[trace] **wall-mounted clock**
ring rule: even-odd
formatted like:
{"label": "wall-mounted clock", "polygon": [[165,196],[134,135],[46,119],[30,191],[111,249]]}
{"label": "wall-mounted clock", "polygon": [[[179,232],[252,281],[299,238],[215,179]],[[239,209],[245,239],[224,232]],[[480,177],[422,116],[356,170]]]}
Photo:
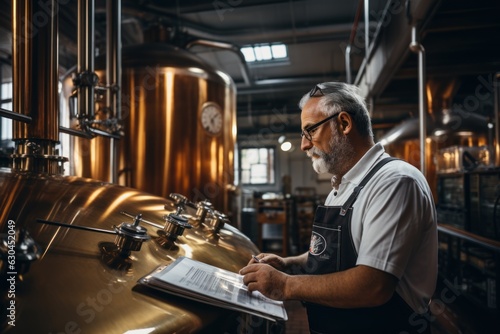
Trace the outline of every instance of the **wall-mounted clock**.
{"label": "wall-mounted clock", "polygon": [[222,129],[223,125],[223,117],[221,109],[216,103],[212,102],[208,102],[203,105],[201,110],[200,119],[203,129],[212,135],[216,135],[220,133]]}

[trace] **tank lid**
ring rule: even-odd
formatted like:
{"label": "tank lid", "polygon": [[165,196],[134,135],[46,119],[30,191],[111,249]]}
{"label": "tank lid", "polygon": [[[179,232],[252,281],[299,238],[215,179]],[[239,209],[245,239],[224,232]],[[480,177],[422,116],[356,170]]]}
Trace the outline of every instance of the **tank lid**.
{"label": "tank lid", "polygon": [[195,67],[214,73],[215,71],[212,66],[207,63],[202,59],[186,50],[175,46],[163,43],[152,43],[125,47],[122,50],[122,64],[124,68],[129,67],[140,67],[149,66],[154,67],[158,66],[162,67],[166,66],[177,67]]}

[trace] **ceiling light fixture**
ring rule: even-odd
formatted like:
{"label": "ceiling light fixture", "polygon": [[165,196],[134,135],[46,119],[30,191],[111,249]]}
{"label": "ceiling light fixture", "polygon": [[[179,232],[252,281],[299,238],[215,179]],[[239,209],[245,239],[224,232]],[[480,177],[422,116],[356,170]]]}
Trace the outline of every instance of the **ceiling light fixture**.
{"label": "ceiling light fixture", "polygon": [[293,147],[292,143],[288,140],[287,139],[285,135],[281,135],[278,139],[278,142],[280,145],[281,150],[285,152],[291,151],[293,148]]}

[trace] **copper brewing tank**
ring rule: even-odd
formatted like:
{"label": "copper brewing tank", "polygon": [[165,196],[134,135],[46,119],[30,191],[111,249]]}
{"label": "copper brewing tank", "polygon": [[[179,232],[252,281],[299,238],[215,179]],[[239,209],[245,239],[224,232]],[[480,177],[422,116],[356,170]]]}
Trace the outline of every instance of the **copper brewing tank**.
{"label": "copper brewing tank", "polygon": [[[137,280],[163,265],[168,265],[181,255],[236,272],[259,250],[250,240],[230,224],[214,224],[207,213],[203,222],[195,204],[200,200],[191,195],[192,188],[183,194],[179,180],[165,179],[159,188],[166,184],[178,194],[167,200],[168,190],[163,189],[163,197],[129,187],[77,176],[64,176],[60,173],[64,159],[57,154],[56,146],[58,138],[57,77],[58,1],[51,0],[47,2],[29,1],[12,1],[14,112],[25,115],[14,127],[13,135],[16,145],[13,168],[0,170],[0,333],[211,333],[236,332],[235,328],[245,328],[246,315],[177,297],[147,290],[137,284]],[[216,157],[214,165],[197,163],[216,177],[225,168],[224,161],[232,161],[230,154],[221,150],[228,137],[221,133],[209,137],[189,127],[190,116],[183,114],[180,121],[177,115],[160,116],[155,113],[156,122],[169,122],[163,135],[149,128],[137,130],[129,126],[135,137],[124,142],[137,141],[142,150],[137,160],[148,159],[137,164],[146,167],[167,162],[158,177],[152,172],[143,178],[159,183],[171,167],[184,166],[187,170],[173,175],[189,182],[193,169],[188,156],[192,151],[179,151],[175,154],[165,148],[161,141],[173,141],[178,135],[184,140],[176,143],[185,150],[190,136],[196,135],[195,140],[208,142]],[[148,113],[154,107],[146,100],[138,104],[139,110],[125,114],[132,125],[153,122]],[[185,216],[192,227],[174,235],[165,218],[174,212]],[[226,89],[207,89],[198,95],[210,99],[224,95],[221,105],[225,111],[232,102]],[[77,145],[72,148],[86,161],[101,163],[100,169],[106,168],[104,160],[96,160],[98,149],[79,150]],[[23,27],[50,9],[46,24],[38,26],[35,34]],[[144,142],[145,137],[159,135],[159,144],[164,150],[157,155],[149,155],[152,148]],[[162,78],[177,78],[161,65],[153,88],[160,87]],[[139,86],[139,96],[151,99],[157,94],[149,95],[148,86]],[[198,162],[206,158],[203,151],[196,151]],[[199,75],[200,86],[211,77]],[[91,143],[97,147],[101,138],[97,137]],[[181,193],[193,202],[181,201]],[[171,99],[163,99],[166,106],[171,106]],[[209,182],[200,176],[196,182]],[[92,5],[86,1],[78,1],[82,5]],[[174,126],[187,128],[185,133]],[[194,99],[200,105],[206,100]],[[131,73],[142,73],[135,68]]]}
{"label": "copper brewing tank", "polygon": [[[231,192],[234,180],[233,170],[234,150],[236,138],[235,85],[229,76],[212,68],[197,57],[185,50],[166,44],[155,43],[124,48],[122,54],[122,114],[123,136],[117,143],[119,147],[118,162],[118,183],[164,197],[173,192],[181,193],[194,200],[209,199],[219,211],[230,212]],[[84,139],[75,137],[73,165],[74,175],[109,181],[109,169],[105,168],[110,163],[109,138]],[[221,118],[215,121],[222,127],[210,133],[202,122],[202,111],[207,107],[220,110]],[[106,82],[104,71],[97,71],[101,81]],[[99,59],[95,62],[97,68],[104,68]]]}
{"label": "copper brewing tank", "polygon": [[[162,217],[176,209],[171,201],[130,188],[78,177],[39,175],[28,173],[14,173],[6,169],[0,169],[0,203],[2,210],[0,214],[1,242],[0,274],[2,291],[0,333],[56,333],[65,332],[98,333],[118,333],[149,328],[151,333],[225,332],[240,315],[226,310],[168,295],[144,290],[137,284],[137,280],[161,265],[168,264],[181,255],[236,272],[247,263],[253,253],[258,251],[255,244],[228,223],[217,233],[195,219],[195,211],[188,207],[185,212],[194,228],[188,229],[173,243],[166,242],[157,228],[142,223],[152,239],[144,243],[139,251],[133,251],[128,259],[113,256],[107,251],[116,239],[113,235],[43,224],[38,219],[109,230],[123,223],[132,223],[131,219],[119,213],[124,211],[133,215],[141,213],[143,219],[162,225],[166,222]],[[7,260],[7,238],[11,229],[19,232],[26,231],[38,247],[24,247],[30,243],[19,240],[16,244],[16,262],[14,271]],[[8,325],[11,301],[15,302],[15,326]],[[6,279],[15,276],[15,284],[11,285]]]}

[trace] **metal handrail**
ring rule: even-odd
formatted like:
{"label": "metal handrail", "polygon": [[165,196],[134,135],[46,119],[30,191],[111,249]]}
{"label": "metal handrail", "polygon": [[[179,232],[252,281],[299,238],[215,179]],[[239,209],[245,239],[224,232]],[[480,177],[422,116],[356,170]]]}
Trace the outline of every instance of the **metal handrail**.
{"label": "metal handrail", "polygon": [[500,242],[476,235],[467,231],[461,230],[445,224],[438,224],[438,231],[444,233],[448,234],[452,236],[460,238],[476,244],[483,247],[500,253]]}

